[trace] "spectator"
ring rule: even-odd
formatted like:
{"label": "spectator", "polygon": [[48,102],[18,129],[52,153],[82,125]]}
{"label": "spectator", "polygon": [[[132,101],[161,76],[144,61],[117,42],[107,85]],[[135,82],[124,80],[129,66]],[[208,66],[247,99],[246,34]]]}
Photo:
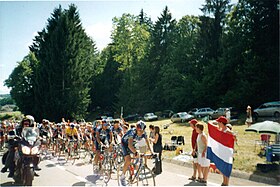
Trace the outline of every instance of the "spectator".
{"label": "spectator", "polygon": [[162,135],[160,133],[160,128],[157,126],[155,126],[154,129],[154,139],[150,138],[151,142],[153,142],[153,150],[155,153],[159,153],[159,168],[156,168],[155,171],[156,174],[160,174],[162,171],[162,164],[161,159],[163,147],[162,146]]}
{"label": "spectator", "polygon": [[226,108],[225,115],[227,119],[227,122],[230,123],[231,113],[229,108]]}
{"label": "spectator", "polygon": [[196,125],[198,121],[196,119],[192,119],[189,123],[193,130],[192,132],[191,141],[192,148],[193,164],[193,173],[192,177],[189,178],[189,180],[196,180],[197,168],[198,164],[197,153],[197,146],[196,142],[198,134],[196,131],[196,129],[195,125]]}
{"label": "spectator", "polygon": [[247,113],[246,124],[249,126],[247,127],[251,126],[252,122],[253,122],[252,119],[252,113],[251,108],[248,104],[246,112]]}
{"label": "spectator", "polygon": [[[230,129],[230,125],[228,128],[227,125],[227,119],[223,116],[219,117],[216,121],[218,122],[218,126],[219,130],[225,133],[229,133],[234,135],[234,138],[236,141],[236,134],[235,136],[234,134]],[[229,177],[228,177],[224,175],[223,176],[223,181],[221,186],[228,186],[229,184]]]}
{"label": "spectator", "polygon": [[[198,179],[197,181],[201,183],[207,183],[208,173],[209,171],[210,161],[211,160],[207,159],[207,138],[204,132],[203,133],[204,127],[204,125],[202,124],[197,123],[196,126],[196,131],[198,134],[197,141],[198,159]],[[202,174],[202,178],[201,176]]]}
{"label": "spectator", "polygon": [[149,129],[150,131],[149,136],[150,144],[154,145],[153,144],[153,141],[152,143],[151,139],[155,139],[155,129],[154,125],[150,124],[152,125],[149,125]]}

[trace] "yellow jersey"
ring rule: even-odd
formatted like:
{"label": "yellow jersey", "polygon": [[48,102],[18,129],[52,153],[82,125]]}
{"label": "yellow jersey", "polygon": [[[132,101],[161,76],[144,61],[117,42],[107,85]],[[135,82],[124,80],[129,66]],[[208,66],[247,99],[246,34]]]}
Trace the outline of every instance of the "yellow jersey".
{"label": "yellow jersey", "polygon": [[66,135],[70,136],[74,136],[74,135],[78,136],[78,132],[76,128],[72,128],[68,127],[65,132],[66,134]]}

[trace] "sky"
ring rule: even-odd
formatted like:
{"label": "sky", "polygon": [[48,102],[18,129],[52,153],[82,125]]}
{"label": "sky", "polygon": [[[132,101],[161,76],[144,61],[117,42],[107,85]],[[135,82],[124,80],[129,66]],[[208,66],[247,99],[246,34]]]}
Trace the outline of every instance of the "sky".
{"label": "sky", "polygon": [[50,18],[54,9],[61,5],[63,9],[68,9],[69,4],[73,3],[77,6],[81,20],[87,34],[92,37],[96,44],[98,49],[101,50],[111,42],[110,37],[112,26],[112,18],[117,17],[121,17],[123,13],[129,13],[134,15],[138,15],[142,9],[152,20],[154,23],[167,5],[172,15],[177,21],[186,15],[203,15],[200,9],[206,0],[120,0],[102,0],[80,1],[0,1],[0,94],[5,94],[9,93],[9,89],[4,86],[4,82],[9,76],[20,61],[28,54],[29,50],[28,46],[30,46],[37,32],[41,31],[46,27],[48,18]]}

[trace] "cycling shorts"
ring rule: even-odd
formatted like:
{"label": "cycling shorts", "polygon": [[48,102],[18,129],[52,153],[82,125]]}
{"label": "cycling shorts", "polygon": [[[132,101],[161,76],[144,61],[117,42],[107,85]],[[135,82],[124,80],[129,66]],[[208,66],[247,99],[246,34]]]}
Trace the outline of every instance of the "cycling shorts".
{"label": "cycling shorts", "polygon": [[124,157],[128,155],[132,154],[132,152],[129,148],[127,144],[127,146],[122,144],[122,149],[123,155]]}

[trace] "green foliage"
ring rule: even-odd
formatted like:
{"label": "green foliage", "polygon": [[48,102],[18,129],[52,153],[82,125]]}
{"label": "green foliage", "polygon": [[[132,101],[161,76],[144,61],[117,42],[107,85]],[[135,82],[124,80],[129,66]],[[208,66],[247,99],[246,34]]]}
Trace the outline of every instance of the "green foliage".
{"label": "green foliage", "polygon": [[0,106],[9,105],[15,104],[15,102],[8,93],[7,95],[0,95]]}
{"label": "green foliage", "polygon": [[56,121],[61,120],[61,116],[67,119],[80,118],[85,116],[90,102],[90,98],[89,94],[94,65],[96,61],[96,50],[94,42],[87,36],[82,26],[76,6],[72,4],[68,10],[62,10],[61,6],[55,9],[52,15],[48,20],[47,26],[35,37],[34,42],[30,49],[32,52],[28,57],[21,62],[11,75],[6,84],[12,88],[11,95],[15,99],[18,106],[22,112],[34,115],[36,119],[47,118]]}
{"label": "green foliage", "polygon": [[144,113],[171,109],[175,111],[187,111],[191,108],[198,107],[217,107],[232,106],[242,111],[249,103],[253,108],[264,102],[279,100],[279,1],[275,0],[240,0],[235,6],[231,5],[229,0],[206,0],[201,9],[204,14],[198,17],[187,15],[178,20],[173,19],[169,9],[166,6],[154,24],[141,9],[139,16],[124,13],[121,17],[113,17],[113,29],[111,35],[112,42],[100,53],[96,53],[95,44],[85,33],[81,23],[77,9],[74,5],[70,5],[68,10],[64,10],[60,7],[55,9],[45,28],[36,35],[30,53],[18,65],[5,83],[8,87],[12,88],[11,95],[22,112],[32,114],[39,118],[45,117],[54,120],[58,120],[62,117],[69,118],[80,118],[100,107],[104,111],[119,111],[120,107],[124,106],[124,115],[132,113]]}

